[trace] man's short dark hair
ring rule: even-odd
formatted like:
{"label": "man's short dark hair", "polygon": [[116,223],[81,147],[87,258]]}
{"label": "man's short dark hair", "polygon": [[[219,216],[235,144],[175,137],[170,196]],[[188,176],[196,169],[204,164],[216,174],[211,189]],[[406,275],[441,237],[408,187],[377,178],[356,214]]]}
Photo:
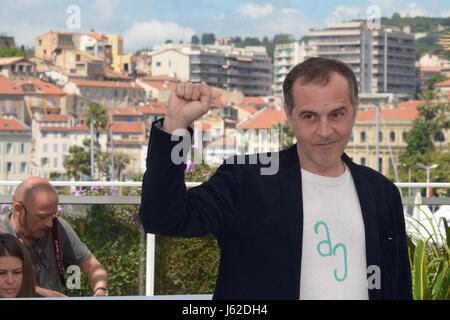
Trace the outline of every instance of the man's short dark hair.
{"label": "man's short dark hair", "polygon": [[337,73],[347,79],[349,86],[350,101],[355,109],[358,97],[358,87],[355,75],[348,65],[340,61],[326,58],[316,57],[308,59],[297,65],[289,72],[284,81],[283,86],[283,90],[284,98],[289,114],[291,114],[294,107],[294,104],[292,90],[295,82],[300,79],[302,86],[312,82],[325,85],[329,82],[330,77],[333,73]]}

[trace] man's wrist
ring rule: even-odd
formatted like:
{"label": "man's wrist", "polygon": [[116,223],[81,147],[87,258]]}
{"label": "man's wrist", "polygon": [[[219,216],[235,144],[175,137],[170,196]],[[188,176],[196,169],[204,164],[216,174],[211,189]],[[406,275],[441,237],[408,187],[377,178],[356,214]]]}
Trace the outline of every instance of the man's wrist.
{"label": "man's wrist", "polygon": [[94,294],[95,294],[100,290],[104,291],[104,295],[107,296],[109,295],[109,291],[108,288],[104,287],[98,287],[94,290]]}
{"label": "man's wrist", "polygon": [[187,130],[189,126],[190,125],[188,125],[182,121],[170,118],[166,116],[164,119],[163,123],[162,130],[170,134],[174,133],[177,129],[182,129]]}

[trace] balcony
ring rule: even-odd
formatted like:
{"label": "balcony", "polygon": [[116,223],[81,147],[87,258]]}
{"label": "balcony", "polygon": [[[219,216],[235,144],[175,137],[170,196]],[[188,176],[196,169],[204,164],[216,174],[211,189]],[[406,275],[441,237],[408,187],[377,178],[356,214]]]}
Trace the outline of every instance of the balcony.
{"label": "balcony", "polygon": [[[79,224],[86,218],[85,224],[89,224],[89,218],[85,212],[94,205],[106,206],[119,208],[123,206],[138,209],[141,198],[138,194],[141,187],[141,182],[104,182],[100,181],[88,182],[62,181],[51,181],[60,194],[59,201],[61,207],[71,211],[81,219]],[[125,299],[176,300],[208,300],[212,298],[212,293],[207,294],[195,292],[190,292],[185,294],[161,295],[155,294],[155,288],[158,282],[158,275],[155,268],[158,264],[157,260],[159,247],[158,242],[160,238],[152,234],[145,234],[140,227],[141,248],[134,248],[127,242],[128,250],[142,256],[139,272],[134,272],[139,275],[139,291],[131,295],[118,295],[111,292],[114,296],[102,298],[85,297],[81,298],[74,296],[68,299]],[[395,183],[401,192],[407,221],[415,217],[415,209],[425,206],[437,207],[450,204],[450,197],[420,197],[420,191],[426,187],[450,189],[450,183]],[[111,196],[99,195],[84,195],[95,188],[109,188],[113,191]],[[21,181],[0,181],[0,188],[15,188]],[[11,204],[11,193],[2,193],[0,197],[0,204],[6,205]],[[73,195],[61,194],[68,187],[77,190]],[[189,182],[185,185],[190,188],[200,184],[195,182]],[[112,285],[115,281],[112,275],[109,270]],[[407,225],[408,232],[415,232],[411,228]],[[91,251],[95,251],[95,247],[90,247]],[[124,272],[131,272],[134,270],[128,269]],[[3,215],[6,212],[2,206]],[[190,256],[193,260],[196,256]],[[81,188],[87,192],[82,192]]]}

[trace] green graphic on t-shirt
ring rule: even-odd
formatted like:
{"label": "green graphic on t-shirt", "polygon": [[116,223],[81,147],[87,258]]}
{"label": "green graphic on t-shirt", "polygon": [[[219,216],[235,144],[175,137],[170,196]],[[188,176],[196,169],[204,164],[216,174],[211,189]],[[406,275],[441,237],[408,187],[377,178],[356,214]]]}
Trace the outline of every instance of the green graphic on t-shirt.
{"label": "green graphic on t-shirt", "polygon": [[[317,251],[321,257],[327,257],[332,255],[335,256],[338,249],[342,248],[343,255],[344,261],[344,273],[342,276],[338,276],[337,268],[335,268],[333,274],[336,280],[340,282],[346,280],[348,271],[347,256],[347,249],[345,245],[341,243],[335,244],[337,245],[333,247],[329,232],[328,226],[326,222],[320,221],[314,225],[315,234],[318,234],[320,232],[318,230],[320,226],[324,226],[326,235],[326,239],[319,242],[317,246]],[[325,246],[327,250],[325,252],[320,249]]]}

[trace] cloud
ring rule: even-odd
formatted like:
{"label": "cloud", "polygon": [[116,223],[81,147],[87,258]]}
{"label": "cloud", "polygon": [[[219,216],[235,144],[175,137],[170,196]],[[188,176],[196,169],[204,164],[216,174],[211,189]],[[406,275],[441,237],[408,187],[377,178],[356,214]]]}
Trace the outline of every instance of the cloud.
{"label": "cloud", "polygon": [[268,3],[263,5],[259,5],[252,2],[246,4],[239,9],[237,11],[238,14],[244,17],[246,17],[252,19],[258,19],[266,16],[270,14],[274,11],[274,7],[270,4]]}
{"label": "cloud", "polygon": [[156,44],[163,43],[169,39],[175,42],[182,40],[186,43],[191,40],[191,36],[195,34],[195,30],[193,28],[183,27],[173,22],[167,22],[155,20],[151,20],[151,21],[135,22],[124,34],[125,47],[129,50],[133,50],[140,49],[144,47],[150,47]]}
{"label": "cloud", "polygon": [[328,24],[333,23],[338,23],[346,21],[350,21],[356,19],[364,19],[366,16],[366,12],[365,14],[366,9],[362,7],[348,6],[337,6],[333,12],[325,18],[325,22]]}
{"label": "cloud", "polygon": [[379,6],[381,13],[382,17],[391,17],[395,13],[399,13],[403,17],[408,16],[412,17],[421,16],[433,16],[428,11],[428,10],[418,4],[414,2],[410,2],[403,0],[396,1],[386,0],[371,0],[372,4]]}

